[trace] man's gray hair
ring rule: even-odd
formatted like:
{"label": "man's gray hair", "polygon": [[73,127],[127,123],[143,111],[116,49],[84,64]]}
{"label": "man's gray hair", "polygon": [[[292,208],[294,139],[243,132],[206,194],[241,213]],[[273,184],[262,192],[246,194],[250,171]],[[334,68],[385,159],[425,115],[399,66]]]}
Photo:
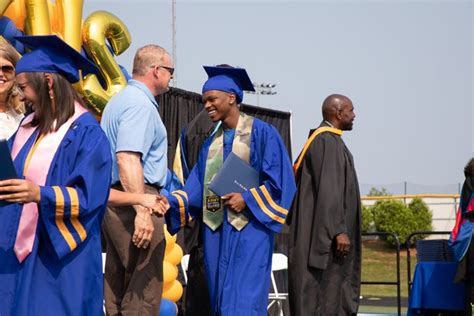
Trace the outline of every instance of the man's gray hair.
{"label": "man's gray hair", "polygon": [[163,61],[165,55],[169,55],[169,53],[163,48],[157,45],[151,44],[142,47],[138,49],[135,55],[133,64],[133,68],[132,75],[144,76],[147,72],[150,67],[154,65],[161,65]]}

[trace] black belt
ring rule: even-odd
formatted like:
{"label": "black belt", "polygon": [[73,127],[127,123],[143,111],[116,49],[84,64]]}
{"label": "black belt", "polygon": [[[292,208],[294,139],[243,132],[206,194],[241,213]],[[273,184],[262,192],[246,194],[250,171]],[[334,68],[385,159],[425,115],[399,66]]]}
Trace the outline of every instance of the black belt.
{"label": "black belt", "polygon": [[158,192],[159,193],[163,188],[164,187],[156,184],[152,184],[146,183],[144,184],[152,187],[155,188]]}
{"label": "black belt", "polygon": [[[156,189],[159,193],[163,187],[156,184],[145,183],[145,185],[149,186]],[[112,183],[112,188],[116,189],[120,188],[119,189],[123,188],[122,184],[119,182],[121,181],[117,182],[113,184]]]}

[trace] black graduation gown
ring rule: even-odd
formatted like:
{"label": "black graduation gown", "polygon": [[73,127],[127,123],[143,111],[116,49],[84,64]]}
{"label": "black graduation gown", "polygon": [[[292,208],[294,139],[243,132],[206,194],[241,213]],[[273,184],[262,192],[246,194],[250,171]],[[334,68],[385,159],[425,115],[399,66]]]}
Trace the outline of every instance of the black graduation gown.
{"label": "black graduation gown", "polygon": [[[361,204],[357,178],[352,156],[340,136],[330,132],[324,132],[316,137],[307,151],[296,176],[298,190],[294,199],[290,218],[289,257],[289,295],[291,315],[319,315],[324,316],[357,314],[360,291],[361,254]],[[335,236],[343,232],[347,233],[351,243],[350,252],[344,260],[335,257]],[[321,126],[327,126],[324,122]]]}

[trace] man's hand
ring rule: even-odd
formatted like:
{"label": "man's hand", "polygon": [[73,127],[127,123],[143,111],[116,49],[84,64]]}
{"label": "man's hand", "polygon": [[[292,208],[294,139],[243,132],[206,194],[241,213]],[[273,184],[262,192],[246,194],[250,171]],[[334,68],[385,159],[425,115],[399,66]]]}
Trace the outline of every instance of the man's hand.
{"label": "man's hand", "polygon": [[169,208],[170,208],[170,203],[169,205],[167,198],[161,195],[145,194],[144,194],[142,200],[140,204],[144,207],[151,209],[151,213],[162,215],[164,215]]}
{"label": "man's hand", "polygon": [[18,179],[12,179],[8,180],[0,181],[0,200],[4,200],[8,202],[17,203],[25,203],[34,202],[39,203],[41,198],[40,187],[34,183],[28,180]]}
{"label": "man's hand", "polygon": [[151,213],[149,209],[138,206],[134,206],[137,212],[135,218],[134,226],[135,225],[134,233],[132,237],[132,243],[139,248],[147,248],[151,240],[154,229],[153,222],[152,223]]}
{"label": "man's hand", "polygon": [[224,200],[224,205],[228,207],[231,210],[235,212],[241,212],[246,206],[245,200],[243,198],[241,193],[237,193],[233,192],[226,195],[221,198]]}
{"label": "man's hand", "polygon": [[348,236],[346,233],[342,233],[336,236],[336,256],[340,258],[345,258],[349,252],[350,248],[350,241]]}
{"label": "man's hand", "polygon": [[170,207],[169,201],[168,200],[165,196],[157,194],[155,201],[155,206],[152,208],[154,213],[157,214],[164,215]]}

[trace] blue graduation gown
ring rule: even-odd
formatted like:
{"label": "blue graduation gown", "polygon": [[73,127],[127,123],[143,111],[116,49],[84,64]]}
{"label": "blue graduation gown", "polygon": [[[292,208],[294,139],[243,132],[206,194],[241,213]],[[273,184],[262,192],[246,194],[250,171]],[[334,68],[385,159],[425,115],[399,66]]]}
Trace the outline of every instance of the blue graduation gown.
{"label": "blue graduation gown", "polygon": [[[202,224],[203,234],[205,265],[213,313],[219,315],[266,315],[273,245],[273,234],[280,231],[288,213],[296,188],[291,165],[286,149],[278,133],[274,127],[256,118],[253,124],[250,151],[250,165],[260,173],[261,186],[242,194],[248,208],[249,222],[239,233],[227,220],[227,209],[224,208],[224,222],[215,232],[207,226]],[[169,231],[174,235],[191,217],[202,221],[202,197],[204,176],[209,147],[212,140],[212,136],[203,144],[197,164],[192,170],[183,190],[169,196],[171,207],[166,216]],[[224,133],[224,160],[231,151],[234,130]]]}
{"label": "blue graduation gown", "polygon": [[[101,251],[100,228],[108,197],[111,173],[111,160],[108,140],[93,116],[86,112],[74,121],[59,146],[46,179],[46,185],[41,187],[41,201],[38,206],[39,218],[33,249],[27,258],[20,264],[15,255],[13,249],[23,204],[12,204],[0,208],[0,285],[0,315],[103,315],[103,281]],[[27,141],[18,154],[14,162],[17,171],[23,170],[25,160],[37,136],[36,131]],[[78,216],[71,216],[71,204],[76,214],[78,205]],[[14,136],[9,142],[10,148],[13,142]],[[60,216],[63,209],[64,215]]]}

